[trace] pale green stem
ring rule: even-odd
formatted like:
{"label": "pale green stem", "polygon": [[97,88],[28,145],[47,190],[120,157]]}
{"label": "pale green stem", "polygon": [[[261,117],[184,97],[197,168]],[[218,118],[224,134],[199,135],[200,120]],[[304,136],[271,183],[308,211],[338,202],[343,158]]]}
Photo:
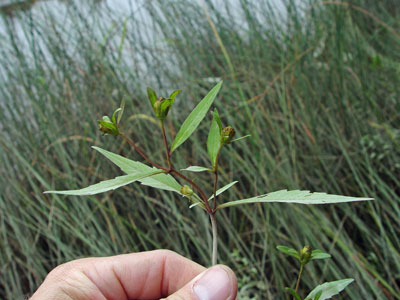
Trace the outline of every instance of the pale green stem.
{"label": "pale green stem", "polygon": [[217,225],[216,221],[215,214],[210,214],[210,218],[212,227],[212,234],[213,238],[212,251],[212,265],[216,265],[217,264],[218,248],[218,238]]}

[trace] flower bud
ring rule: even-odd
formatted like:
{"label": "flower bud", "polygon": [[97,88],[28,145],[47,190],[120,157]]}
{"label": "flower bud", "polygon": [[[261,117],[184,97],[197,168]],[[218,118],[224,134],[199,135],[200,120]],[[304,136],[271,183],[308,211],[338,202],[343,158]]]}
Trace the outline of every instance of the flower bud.
{"label": "flower bud", "polygon": [[173,100],[169,98],[165,98],[161,97],[154,103],[153,109],[157,118],[162,121],[166,118],[171,107],[173,103]]}
{"label": "flower bud", "polygon": [[301,264],[304,265],[306,264],[310,261],[312,252],[312,247],[310,246],[306,246],[301,250],[300,251],[300,257],[299,259]]}
{"label": "flower bud", "polygon": [[183,185],[180,190],[180,193],[185,196],[190,197],[193,195],[193,190],[187,185]]}
{"label": "flower bud", "polygon": [[98,120],[99,128],[99,129],[103,134],[104,135],[108,134],[113,135],[115,136],[119,134],[119,130],[117,126],[111,122],[107,116],[103,117],[103,120]]}
{"label": "flower bud", "polygon": [[221,133],[221,143],[224,144],[229,144],[235,135],[235,130],[230,126],[228,126],[224,128]]}

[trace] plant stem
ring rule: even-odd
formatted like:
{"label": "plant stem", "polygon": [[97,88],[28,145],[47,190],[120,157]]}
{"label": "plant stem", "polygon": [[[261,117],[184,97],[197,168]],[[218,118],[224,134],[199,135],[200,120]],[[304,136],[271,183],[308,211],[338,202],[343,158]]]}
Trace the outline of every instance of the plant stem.
{"label": "plant stem", "polygon": [[212,235],[213,239],[212,246],[212,265],[216,265],[217,264],[218,248],[218,239],[217,224],[216,220],[215,215],[214,213],[210,213],[210,217],[212,228]]}
{"label": "plant stem", "polygon": [[120,136],[124,138],[136,151],[137,152],[149,163],[155,167],[163,170],[169,172],[169,170],[161,166],[154,162],[148,157],[146,156],[141,148],[134,143],[134,141],[127,137],[121,133],[120,132]]}
{"label": "plant stem", "polygon": [[217,153],[214,168],[213,166],[215,178],[214,181],[214,186],[213,190],[214,200],[213,198],[214,203],[213,208],[213,212],[217,211],[216,210],[217,204],[216,197],[217,197],[216,193],[218,181],[218,163],[221,150],[223,145],[221,144],[219,148]]}
{"label": "plant stem", "polygon": [[[214,209],[211,209],[206,196],[202,189],[194,182],[190,179],[172,167],[172,164],[170,160],[170,155],[166,138],[164,125],[161,121],[161,125],[163,133],[164,144],[166,148],[169,167],[168,169],[161,166],[154,162],[148,157],[144,153],[142,149],[134,143],[134,141],[130,139],[121,133],[120,134],[146,161],[155,167],[167,172],[168,173],[174,174],[179,177],[186,181],[194,187],[200,194],[203,202],[205,206],[207,212],[209,213],[212,227],[213,242],[212,251],[212,265],[215,265],[217,262],[217,245],[218,247],[217,225],[214,213],[215,213],[216,203],[216,189],[218,178],[217,170],[214,171],[216,176],[214,184]],[[217,154],[219,155],[220,150]]]}
{"label": "plant stem", "polygon": [[214,172],[215,177],[214,184],[213,193],[214,197],[213,202],[214,200],[213,208],[213,212],[217,211],[216,210],[217,204],[216,197],[217,197],[216,193],[218,181],[218,173],[216,169]]}
{"label": "plant stem", "polygon": [[[297,294],[299,286],[303,270],[304,266],[305,265],[301,264],[298,277],[295,290]],[[295,300],[295,298],[292,299]]]}
{"label": "plant stem", "polygon": [[166,151],[166,156],[169,168],[170,171],[172,169],[172,165],[170,157],[171,157],[171,152],[170,154],[168,144],[165,131],[164,121],[159,121],[161,122],[161,126],[162,130],[164,144]]}

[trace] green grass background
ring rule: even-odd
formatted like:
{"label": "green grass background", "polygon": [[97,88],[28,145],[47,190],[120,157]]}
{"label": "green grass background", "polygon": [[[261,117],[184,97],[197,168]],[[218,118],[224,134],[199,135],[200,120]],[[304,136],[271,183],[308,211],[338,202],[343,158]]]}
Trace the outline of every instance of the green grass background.
{"label": "green grass background", "polygon": [[[63,3],[62,17],[51,8],[51,2],[39,10],[18,10],[1,15],[5,30],[0,39],[0,299],[22,299],[33,292],[52,268],[64,262],[86,256],[100,256],[163,248],[171,249],[204,265],[209,265],[211,239],[207,215],[199,209],[189,209],[187,199],[136,184],[98,196],[77,197],[42,194],[48,189],[74,189],[122,174],[119,170],[90,147],[95,145],[140,161],[139,156],[122,140],[99,134],[96,120],[113,111],[124,97],[127,102],[123,123],[125,130],[154,160],[163,162],[162,137],[145,94],[145,87],[150,85],[162,95],[179,88],[182,92],[170,113],[167,125],[170,141],[187,115],[220,77],[225,82],[215,103],[225,124],[233,126],[239,135],[251,134],[252,138],[233,144],[222,152],[220,185],[236,180],[240,182],[221,197],[220,201],[234,200],[281,189],[306,189],[346,195],[375,197],[374,202],[311,207],[285,204],[251,205],[223,210],[218,216],[220,261],[235,270],[239,281],[239,299],[289,299],[282,287],[295,285],[297,263],[276,251],[276,244],[299,248],[306,244],[330,252],[333,257],[330,261],[314,262],[305,273],[301,289],[303,296],[318,283],[351,277],[356,280],[347,290],[343,299],[400,299],[400,182],[400,10],[397,0],[305,1],[279,1],[281,8],[274,7],[270,1],[205,1],[202,6],[195,1],[144,1],[140,7],[116,13],[103,2],[93,1],[86,5],[70,2]],[[210,114],[196,132],[172,157],[177,167],[209,164],[205,144],[211,118]],[[196,181],[211,193],[211,177],[199,176]]]}

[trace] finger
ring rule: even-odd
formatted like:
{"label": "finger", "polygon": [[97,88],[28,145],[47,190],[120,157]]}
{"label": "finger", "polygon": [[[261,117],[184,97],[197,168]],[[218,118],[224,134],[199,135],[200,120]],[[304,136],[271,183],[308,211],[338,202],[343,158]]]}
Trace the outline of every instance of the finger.
{"label": "finger", "polygon": [[70,295],[74,299],[105,299],[109,300],[132,299],[158,299],[172,294],[184,286],[192,279],[206,269],[194,262],[171,251],[165,250],[156,250],[145,252],[128,254],[102,258],[89,258],[73,261],[58,267],[53,271],[49,275],[39,290],[49,290],[48,286],[61,286],[63,293]]}
{"label": "finger", "polygon": [[184,287],[168,297],[167,300],[183,300],[181,299],[190,300],[234,300],[237,293],[237,282],[236,277],[232,270],[225,266],[219,265],[211,268],[203,272],[190,282],[184,286]]}

